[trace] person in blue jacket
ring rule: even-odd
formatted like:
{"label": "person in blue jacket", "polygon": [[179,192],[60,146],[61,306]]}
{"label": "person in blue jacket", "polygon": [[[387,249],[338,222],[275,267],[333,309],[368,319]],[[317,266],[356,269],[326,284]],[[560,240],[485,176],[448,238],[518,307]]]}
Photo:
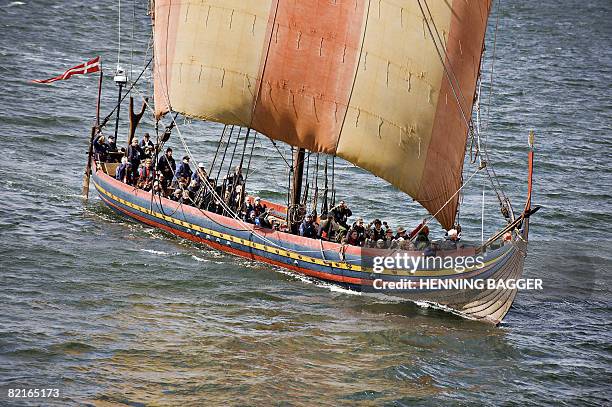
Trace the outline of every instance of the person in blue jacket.
{"label": "person in blue jacket", "polygon": [[318,234],[317,228],[316,227],[313,221],[313,217],[311,214],[307,214],[303,222],[300,224],[299,231],[300,236],[311,238],[316,238]]}
{"label": "person in blue jacket", "polygon": [[189,165],[190,160],[189,156],[184,156],[181,163],[180,164],[176,170],[175,175],[175,179],[178,183],[179,178],[185,178],[188,183],[191,178],[193,173]]}
{"label": "person in blue jacket", "polygon": [[133,174],[131,164],[128,160],[127,157],[123,157],[120,165],[116,168],[115,178],[120,181],[127,184],[132,185],[133,183]]}
{"label": "person in blue jacket", "polygon": [[95,140],[93,144],[93,150],[95,155],[94,156],[97,161],[103,162],[107,162],[108,156],[109,148],[105,141],[105,137],[103,135],[99,135]]}

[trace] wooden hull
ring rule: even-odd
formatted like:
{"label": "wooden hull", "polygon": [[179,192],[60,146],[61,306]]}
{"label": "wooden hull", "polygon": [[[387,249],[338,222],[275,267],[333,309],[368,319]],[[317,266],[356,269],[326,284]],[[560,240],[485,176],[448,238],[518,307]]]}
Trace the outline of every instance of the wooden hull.
{"label": "wooden hull", "polygon": [[[145,224],[162,229],[175,235],[236,255],[277,266],[356,291],[381,293],[414,301],[421,301],[446,307],[463,316],[496,324],[500,323],[510,308],[516,295],[517,289],[428,289],[423,285],[430,280],[450,280],[517,279],[521,277],[527,245],[528,218],[523,222],[522,237],[495,250],[489,250],[483,256],[483,267],[467,269],[460,273],[448,268],[424,267],[411,271],[404,269],[374,273],[370,263],[374,256],[388,256],[389,250],[367,249],[307,238],[262,228],[220,215],[177,203],[122,183],[109,176],[94,164],[93,182],[102,200],[115,211]],[[384,282],[404,282],[413,286],[405,289],[378,289]],[[421,252],[412,252],[410,256],[421,257]],[[475,254],[468,250],[463,254]]]}

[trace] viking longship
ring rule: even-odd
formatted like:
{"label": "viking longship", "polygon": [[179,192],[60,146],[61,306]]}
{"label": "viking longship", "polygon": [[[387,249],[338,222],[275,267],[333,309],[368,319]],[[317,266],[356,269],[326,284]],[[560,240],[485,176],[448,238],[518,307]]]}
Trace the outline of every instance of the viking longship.
{"label": "viking longship", "polygon": [[[393,268],[375,271],[372,259],[389,255],[389,249],[359,247],[336,241],[304,237],[294,231],[308,212],[320,219],[335,205],[335,193],[327,183],[327,164],[324,180],[314,187],[303,174],[307,157],[322,167],[337,156],[386,181],[418,202],[432,215],[426,222],[438,222],[446,230],[457,228],[456,217],[463,188],[476,173],[494,175],[472,113],[477,109],[484,42],[491,6],[491,0],[332,0],[326,1],[304,0],[155,0],[150,3],[153,32],[153,55],[145,68],[152,71],[154,90],[151,105],[146,98],[141,112],[133,111],[134,84],[119,73],[115,79],[119,86],[118,106],[92,128],[91,141],[106,130],[111,117],[119,117],[121,102],[130,94],[128,147],[143,114],[151,114],[157,128],[155,154],[159,156],[170,136],[180,140],[193,163],[205,162],[208,174],[201,191],[208,197],[208,205],[188,204],[125,183],[115,178],[116,162],[104,161],[90,151],[83,191],[88,193],[89,175],[102,201],[116,212],[143,223],[218,250],[285,269],[358,292],[375,292],[443,307],[465,317],[499,324],[510,309],[518,290],[483,287],[470,289],[436,288],[426,283],[430,280],[504,280],[521,278],[527,247],[530,215],[536,210],[531,204],[533,149],[532,137],[527,166],[528,194],[522,210],[516,212],[503,192],[498,194],[504,226],[479,244],[457,250],[452,256],[482,255],[483,261],[462,271],[436,265],[410,269]],[[257,134],[292,149],[286,203],[265,202],[278,227],[270,228],[248,223],[242,216],[248,189],[252,145]],[[177,121],[178,116],[224,124],[216,155],[198,160],[190,153]],[[240,157],[231,164],[241,182],[212,178],[229,146]],[[433,256],[431,252],[408,250],[411,257]],[[475,170],[468,173],[464,161]],[[466,150],[471,152],[472,160],[466,159]]]}

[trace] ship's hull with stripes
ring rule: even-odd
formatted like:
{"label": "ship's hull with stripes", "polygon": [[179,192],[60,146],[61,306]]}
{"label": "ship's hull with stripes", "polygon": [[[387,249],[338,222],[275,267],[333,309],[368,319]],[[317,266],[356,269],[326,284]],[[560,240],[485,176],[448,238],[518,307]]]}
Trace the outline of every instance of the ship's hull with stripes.
{"label": "ship's hull with stripes", "polygon": [[[356,291],[381,293],[414,301],[422,301],[447,307],[463,316],[496,324],[502,320],[511,306],[516,294],[516,289],[456,289],[444,290],[419,288],[425,280],[470,279],[517,279],[521,277],[527,245],[528,218],[523,223],[523,229],[512,242],[483,254],[483,265],[459,273],[453,269],[431,267],[414,270],[386,270],[381,273],[372,272],[371,261],[375,255],[389,255],[389,252],[342,245],[336,243],[306,238],[255,226],[241,221],[181,204],[122,183],[109,176],[94,164],[93,179],[95,187],[104,203],[117,212],[142,223],[162,229],[177,236],[229,253],[273,265]],[[412,287],[403,289],[376,289],[384,282],[402,282],[413,281]],[[474,250],[467,249],[462,254],[475,255]],[[421,256],[419,252],[413,252],[413,256]]]}

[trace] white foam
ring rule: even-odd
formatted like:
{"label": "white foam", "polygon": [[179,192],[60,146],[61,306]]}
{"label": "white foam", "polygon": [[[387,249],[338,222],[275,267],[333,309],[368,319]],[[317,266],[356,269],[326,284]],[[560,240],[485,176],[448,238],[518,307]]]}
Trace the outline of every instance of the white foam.
{"label": "white foam", "polygon": [[356,295],[361,296],[362,292],[357,291],[343,288],[336,285],[331,284],[323,283],[325,286],[329,286],[330,291],[334,292],[338,292],[343,294]]}
{"label": "white foam", "polygon": [[191,258],[199,262],[209,262],[209,260],[193,255],[192,254]]}
{"label": "white foam", "polygon": [[141,251],[157,255],[164,256],[169,254],[163,251],[159,251],[150,249],[141,249]]}

